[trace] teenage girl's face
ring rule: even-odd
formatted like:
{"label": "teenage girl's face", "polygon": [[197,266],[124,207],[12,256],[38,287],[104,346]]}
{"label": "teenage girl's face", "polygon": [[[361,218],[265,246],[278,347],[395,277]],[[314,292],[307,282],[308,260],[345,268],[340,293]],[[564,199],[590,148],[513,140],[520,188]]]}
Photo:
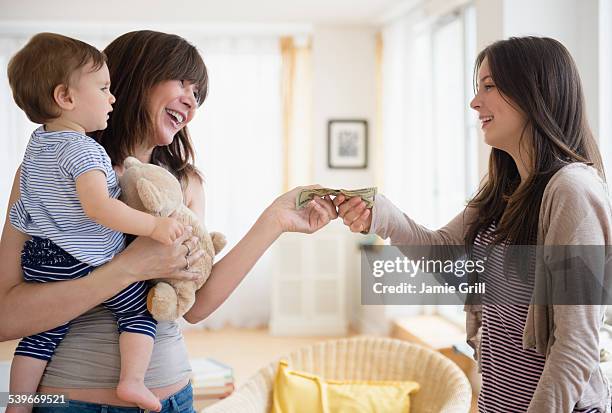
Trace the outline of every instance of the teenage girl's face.
{"label": "teenage girl's face", "polygon": [[470,107],[478,112],[481,128],[483,132],[485,143],[498,149],[503,150],[511,154],[517,154],[518,150],[520,137],[526,123],[526,116],[516,106],[511,105],[510,99],[502,94],[496,86],[493,78],[490,72],[487,59],[485,58],[482,63],[478,75],[477,92],[470,104]]}
{"label": "teenage girl's face", "polygon": [[148,106],[150,115],[155,125],[155,132],[150,143],[153,146],[165,146],[170,144],[173,140],[175,135],[187,124],[193,119],[197,106],[197,102],[196,98],[198,91],[195,85],[189,81],[175,80],[168,80],[157,83],[152,89],[149,96]]}

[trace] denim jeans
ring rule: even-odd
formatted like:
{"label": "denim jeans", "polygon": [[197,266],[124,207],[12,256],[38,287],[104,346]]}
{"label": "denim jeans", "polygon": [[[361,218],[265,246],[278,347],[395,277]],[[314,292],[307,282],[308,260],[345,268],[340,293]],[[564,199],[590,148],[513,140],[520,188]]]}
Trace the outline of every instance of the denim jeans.
{"label": "denim jeans", "polygon": [[[147,411],[136,407],[125,407],[99,404],[74,400],[68,400],[66,406],[42,407],[35,407],[32,413],[126,413],[140,413]],[[195,413],[193,406],[193,391],[190,383],[185,387],[169,397],[161,401],[162,407],[161,413]]]}

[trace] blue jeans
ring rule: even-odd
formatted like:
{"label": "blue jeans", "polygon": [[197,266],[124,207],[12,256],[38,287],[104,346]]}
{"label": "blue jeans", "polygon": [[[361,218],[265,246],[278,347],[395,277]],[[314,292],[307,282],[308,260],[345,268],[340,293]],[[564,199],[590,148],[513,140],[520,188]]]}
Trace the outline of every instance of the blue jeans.
{"label": "blue jeans", "polygon": [[[68,406],[46,407],[35,407],[32,413],[141,413],[146,411],[135,407],[125,407],[106,405],[75,400],[68,400]],[[190,382],[188,385],[169,397],[161,401],[162,407],[161,413],[195,413],[193,406],[193,391]]]}

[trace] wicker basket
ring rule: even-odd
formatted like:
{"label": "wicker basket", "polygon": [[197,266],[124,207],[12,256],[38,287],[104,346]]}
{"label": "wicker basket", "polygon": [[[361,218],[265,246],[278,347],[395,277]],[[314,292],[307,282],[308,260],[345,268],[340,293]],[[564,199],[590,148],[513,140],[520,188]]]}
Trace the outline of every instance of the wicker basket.
{"label": "wicker basket", "polygon": [[[450,360],[439,353],[421,346],[398,340],[386,338],[359,337],[319,343],[299,350],[287,356],[278,358],[288,360],[290,368],[316,374],[328,379],[347,380],[412,380],[421,384],[421,389],[411,397],[411,413],[439,412],[450,413],[466,413],[470,411],[472,393],[470,384],[462,371]],[[227,398],[205,409],[203,413],[269,413],[271,406],[273,382],[275,377],[278,359],[265,367]]]}

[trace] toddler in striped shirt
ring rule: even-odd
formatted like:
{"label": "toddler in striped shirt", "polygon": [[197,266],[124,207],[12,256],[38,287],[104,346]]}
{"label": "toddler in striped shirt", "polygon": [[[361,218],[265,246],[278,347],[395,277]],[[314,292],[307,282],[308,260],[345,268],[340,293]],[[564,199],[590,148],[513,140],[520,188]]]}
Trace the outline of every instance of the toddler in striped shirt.
{"label": "toddler in striped shirt", "polygon": [[[85,133],[105,129],[115,98],[110,92],[110,77],[104,54],[86,43],[56,34],[42,33],[35,36],[8,63],[8,77],[15,101],[31,121],[44,125],[34,131],[27,146],[20,172],[20,199],[10,208],[9,219],[16,228],[32,237],[24,246],[22,253],[22,266],[25,280],[31,282],[50,282],[80,278],[111,259],[124,248],[124,233],[150,237],[167,245],[173,242],[183,233],[183,226],[173,218],[152,216],[129,207],[118,200],[120,189],[110,159],[103,148]],[[117,389],[118,397],[145,409],[161,410],[158,398],[144,385],[144,376],[150,360],[157,324],[146,309],[147,284],[138,281],[103,303],[116,317],[120,334],[121,374]],[[67,323],[49,331],[22,339],[17,348],[11,370],[10,393],[35,393],[47,363],[70,327]],[[7,412],[30,411],[27,406],[9,406]]]}

